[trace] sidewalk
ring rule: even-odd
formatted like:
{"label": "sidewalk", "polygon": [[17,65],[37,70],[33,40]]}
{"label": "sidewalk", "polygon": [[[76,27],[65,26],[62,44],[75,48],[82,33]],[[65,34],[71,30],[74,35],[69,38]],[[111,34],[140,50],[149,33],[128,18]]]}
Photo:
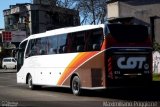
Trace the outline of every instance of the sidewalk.
{"label": "sidewalk", "polygon": [[16,69],[10,69],[4,70],[6,69],[0,69],[0,73],[16,73]]}

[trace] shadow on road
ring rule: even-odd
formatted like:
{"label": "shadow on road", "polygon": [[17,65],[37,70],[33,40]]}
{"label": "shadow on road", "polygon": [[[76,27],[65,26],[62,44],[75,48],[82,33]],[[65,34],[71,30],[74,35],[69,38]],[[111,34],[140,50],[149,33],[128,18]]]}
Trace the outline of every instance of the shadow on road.
{"label": "shadow on road", "polygon": [[[81,96],[92,97],[108,98],[113,99],[122,100],[139,101],[160,101],[160,82],[153,82],[153,85],[150,87],[128,88],[111,88],[104,90],[95,90],[97,91],[93,90],[92,91],[90,90],[83,90],[83,95]],[[57,92],[61,93],[72,94],[71,89],[67,88],[51,87],[53,88],[49,87],[44,87],[39,90],[44,91],[48,91]]]}
{"label": "shadow on road", "polygon": [[113,88],[101,91],[93,91],[89,93],[88,92],[88,96],[92,96],[90,97],[94,96],[107,98],[111,98],[120,100],[124,100],[139,101],[160,101],[160,82],[153,82],[152,86],[150,87],[138,87],[134,88],[136,87],[132,88]]}
{"label": "shadow on road", "polygon": [[41,88],[38,90],[44,91],[57,92],[61,93],[72,94],[71,89],[70,88],[58,87],[49,87],[45,86]]}

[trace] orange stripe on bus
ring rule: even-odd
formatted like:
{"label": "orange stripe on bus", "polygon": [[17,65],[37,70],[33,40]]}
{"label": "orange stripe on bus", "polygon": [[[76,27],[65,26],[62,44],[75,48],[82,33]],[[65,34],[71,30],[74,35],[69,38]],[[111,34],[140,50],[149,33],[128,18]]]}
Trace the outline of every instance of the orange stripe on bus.
{"label": "orange stripe on bus", "polygon": [[62,85],[65,80],[66,79],[67,79],[69,75],[83,63],[90,58],[96,54],[98,52],[91,52],[89,53],[81,53],[76,56],[67,67],[64,72],[61,76],[57,84],[60,85]]}

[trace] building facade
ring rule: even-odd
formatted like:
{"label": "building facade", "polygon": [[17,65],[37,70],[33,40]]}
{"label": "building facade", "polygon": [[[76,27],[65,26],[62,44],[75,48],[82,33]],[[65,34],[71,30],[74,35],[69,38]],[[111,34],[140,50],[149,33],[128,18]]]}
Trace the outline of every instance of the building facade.
{"label": "building facade", "polygon": [[157,42],[160,43],[160,29],[159,31],[160,25],[160,0],[109,0],[111,1],[107,2],[107,14],[108,12],[107,16],[109,19],[110,20],[114,20],[118,18],[120,19],[128,17],[131,19],[135,18],[134,23],[137,24],[142,24],[148,26],[151,30],[150,29],[150,33],[152,36],[152,40]]}
{"label": "building facade", "polygon": [[53,0],[32,0],[32,3],[24,3],[22,4],[10,5],[9,9],[7,9],[3,10],[4,18],[4,22],[5,28],[0,34],[0,47],[2,47],[2,52],[0,52],[0,61],[1,61],[3,57],[15,56],[15,54],[13,54],[13,50],[17,47],[18,47],[21,41],[30,35],[44,32],[48,30],[52,30],[58,28],[65,27],[81,25],[80,24],[79,12],[74,10],[65,8],[59,7],[56,6],[56,2]]}
{"label": "building facade", "polygon": [[0,29],[0,47],[2,43],[2,33],[4,30],[5,29]]}
{"label": "building facade", "polygon": [[58,28],[71,26],[75,26],[80,25],[80,23],[79,12],[71,9],[69,9],[58,7],[56,6],[55,2],[50,3],[45,0],[33,0],[33,4],[29,3],[11,5],[10,8],[3,11],[4,15],[5,29],[7,31],[26,31],[26,35],[29,36],[29,35],[39,33]]}

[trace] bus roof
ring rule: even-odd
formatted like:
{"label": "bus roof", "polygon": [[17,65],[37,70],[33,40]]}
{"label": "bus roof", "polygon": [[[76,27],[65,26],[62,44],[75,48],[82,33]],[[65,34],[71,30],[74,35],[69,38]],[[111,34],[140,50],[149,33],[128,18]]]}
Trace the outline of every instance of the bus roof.
{"label": "bus roof", "polygon": [[87,25],[72,27],[60,28],[58,29],[47,31],[43,33],[36,34],[32,35],[25,39],[25,40],[30,39],[38,38],[43,37],[51,36],[63,34],[68,33],[81,31],[93,29],[100,28],[104,28],[104,24],[101,24],[97,25]]}

